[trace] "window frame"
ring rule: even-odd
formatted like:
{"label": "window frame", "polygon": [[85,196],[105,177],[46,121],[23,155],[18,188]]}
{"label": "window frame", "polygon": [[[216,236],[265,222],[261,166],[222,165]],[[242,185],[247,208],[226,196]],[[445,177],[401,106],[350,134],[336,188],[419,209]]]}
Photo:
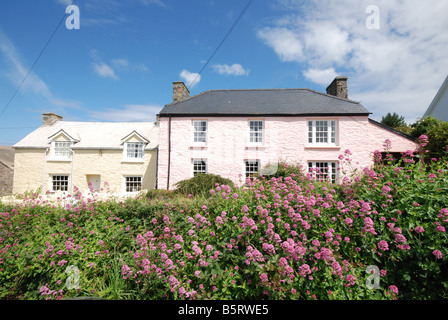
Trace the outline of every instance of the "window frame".
{"label": "window frame", "polygon": [[[195,177],[198,173],[202,173],[207,174],[208,172],[208,166],[207,159],[197,158],[193,159],[192,160],[192,177]],[[196,170],[195,166],[196,166],[195,162],[203,162],[204,170],[205,171],[202,171]],[[201,165],[202,167],[202,164]]]}
{"label": "window frame", "polygon": [[[124,176],[124,189],[125,193],[129,194],[132,193],[137,193],[143,190],[143,176],[139,175],[128,175]],[[128,183],[138,183],[138,181],[128,181],[128,178],[139,178],[140,182],[139,180],[140,187],[139,185],[139,190],[133,190],[135,188],[132,188],[132,190],[133,191],[128,191]],[[134,187],[132,186],[131,186],[130,187]]]}
{"label": "window frame", "polygon": [[[244,175],[246,180],[249,178],[251,181],[255,179],[254,175],[257,174],[261,167],[261,164],[259,159],[248,159],[244,160]],[[257,168],[254,172],[253,170],[249,171],[248,170],[248,164],[250,169],[250,164],[248,163],[255,163],[257,164]]]}
{"label": "window frame", "polygon": [[[249,133],[248,140],[249,145],[264,145],[265,137],[265,121],[263,120],[255,119],[252,119],[248,120]],[[254,128],[258,128],[260,130],[252,130],[252,123],[255,123],[253,122],[257,122],[261,123],[261,127],[259,126],[254,126]],[[252,135],[253,133],[255,138],[256,137],[255,141],[252,141],[253,135]]]}
{"label": "window frame", "polygon": [[[73,143],[71,141],[61,140],[56,140],[52,142],[53,153],[52,151],[52,159],[59,160],[71,160],[72,151],[72,147]],[[67,146],[65,147],[58,147],[59,144],[64,144]]]}
{"label": "window frame", "polygon": [[[142,161],[144,160],[145,150],[145,143],[143,142],[126,142],[125,145],[125,159],[129,160],[138,161]],[[141,150],[138,150],[138,148],[135,148],[132,150],[129,149],[131,145],[141,146]],[[135,154],[136,153],[137,155],[141,153],[141,157],[137,156],[129,156],[130,152],[134,153]]]}
{"label": "window frame", "polygon": [[[316,146],[333,147],[338,146],[338,119],[307,119],[307,146]],[[317,141],[321,139],[326,139],[326,141]],[[324,130],[316,130],[321,127]],[[326,121],[326,125],[322,124]]]}
{"label": "window frame", "polygon": [[[195,119],[197,120],[192,120],[192,144],[195,145],[206,145],[207,143],[208,123],[208,121],[203,119]],[[197,123],[202,123],[198,126],[196,126]],[[195,130],[197,129],[201,129],[204,128],[204,130]],[[202,138],[197,140],[197,137],[201,137]],[[206,125],[202,125],[203,122]],[[195,134],[199,134],[198,136]]]}
{"label": "window frame", "polygon": [[[57,192],[68,192],[69,190],[70,175],[68,174],[51,174],[50,177],[50,192],[54,193]],[[55,189],[55,182],[66,182],[65,188],[63,188],[67,190]],[[66,179],[63,179],[55,180],[56,177],[66,177]],[[59,187],[63,186],[61,185],[63,184],[59,183]]]}
{"label": "window frame", "polygon": [[[333,183],[337,183],[338,181],[338,163],[337,161],[329,160],[320,160],[318,161],[309,161],[307,162],[308,166],[308,173],[312,173],[313,177],[314,178],[319,180],[317,181],[327,181]],[[318,177],[316,177],[316,172],[311,172],[311,169],[313,169],[317,167],[321,172],[322,168],[327,169],[327,168],[331,169],[327,172],[323,173],[325,177],[325,179],[318,179]],[[317,164],[322,164],[322,166],[321,166]]]}

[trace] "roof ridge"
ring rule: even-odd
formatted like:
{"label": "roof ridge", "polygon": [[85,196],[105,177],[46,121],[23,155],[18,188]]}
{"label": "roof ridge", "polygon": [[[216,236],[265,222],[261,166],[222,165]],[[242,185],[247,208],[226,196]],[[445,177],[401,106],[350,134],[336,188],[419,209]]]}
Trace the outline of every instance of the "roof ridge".
{"label": "roof ridge", "polygon": [[360,104],[360,102],[354,100],[342,98],[332,95],[318,91],[313,89],[305,88],[254,88],[250,89],[211,89],[203,91],[197,94],[180,101],[168,103],[164,106],[170,106],[186,101],[197,98],[208,93],[214,92],[218,92],[245,91],[285,91],[304,90],[339,100],[356,104]]}

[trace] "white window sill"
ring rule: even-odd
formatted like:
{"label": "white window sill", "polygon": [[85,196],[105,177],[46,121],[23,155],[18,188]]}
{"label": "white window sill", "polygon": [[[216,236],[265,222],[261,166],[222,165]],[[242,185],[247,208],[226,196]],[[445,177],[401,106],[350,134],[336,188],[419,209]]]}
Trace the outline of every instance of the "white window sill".
{"label": "white window sill", "polygon": [[51,158],[46,160],[49,162],[72,162],[72,159],[70,158]]}
{"label": "white window sill", "polygon": [[143,163],[145,162],[144,159],[136,159],[130,158],[126,158],[124,159],[120,162],[125,163]]}
{"label": "white window sill", "polygon": [[245,147],[247,149],[251,149],[266,148],[267,146],[263,144],[250,144]]}
{"label": "white window sill", "polygon": [[313,145],[307,145],[306,144],[305,149],[333,149],[338,150],[342,147],[335,145],[323,145],[315,144]]}

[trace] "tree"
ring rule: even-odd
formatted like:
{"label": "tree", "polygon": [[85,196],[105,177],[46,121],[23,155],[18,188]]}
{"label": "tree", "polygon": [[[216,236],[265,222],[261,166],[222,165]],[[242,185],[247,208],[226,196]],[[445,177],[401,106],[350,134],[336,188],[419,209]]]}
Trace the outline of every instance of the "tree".
{"label": "tree", "polygon": [[382,117],[381,123],[393,128],[404,127],[408,126],[406,124],[403,116],[399,116],[395,111],[392,115],[390,112],[386,114],[388,115]]}
{"label": "tree", "polygon": [[425,148],[430,151],[426,154],[428,158],[439,158],[445,156],[446,154],[448,143],[448,122],[438,119],[431,117],[426,117],[417,121],[411,125],[412,130],[410,135],[415,138],[418,138],[422,135],[426,135],[428,138],[428,144]]}

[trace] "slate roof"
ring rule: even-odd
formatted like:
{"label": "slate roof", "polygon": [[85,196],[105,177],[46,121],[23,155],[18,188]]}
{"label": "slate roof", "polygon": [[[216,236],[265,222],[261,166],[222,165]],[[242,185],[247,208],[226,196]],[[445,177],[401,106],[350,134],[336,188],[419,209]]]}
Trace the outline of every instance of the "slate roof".
{"label": "slate roof", "polygon": [[13,146],[15,148],[45,148],[49,147],[51,141],[50,137],[62,130],[69,135],[78,141],[73,145],[72,149],[122,149],[122,139],[130,134],[134,131],[150,142],[145,149],[148,150],[158,147],[158,128],[154,122],[85,122],[63,121],[58,121],[50,126],[41,126],[29,134]]}
{"label": "slate roof", "polygon": [[338,115],[368,115],[371,113],[358,102],[333,96],[309,89],[298,89],[250,89],[228,90],[210,90],[191,97],[185,100],[165,105],[159,114],[160,117],[167,116],[271,116]]}

